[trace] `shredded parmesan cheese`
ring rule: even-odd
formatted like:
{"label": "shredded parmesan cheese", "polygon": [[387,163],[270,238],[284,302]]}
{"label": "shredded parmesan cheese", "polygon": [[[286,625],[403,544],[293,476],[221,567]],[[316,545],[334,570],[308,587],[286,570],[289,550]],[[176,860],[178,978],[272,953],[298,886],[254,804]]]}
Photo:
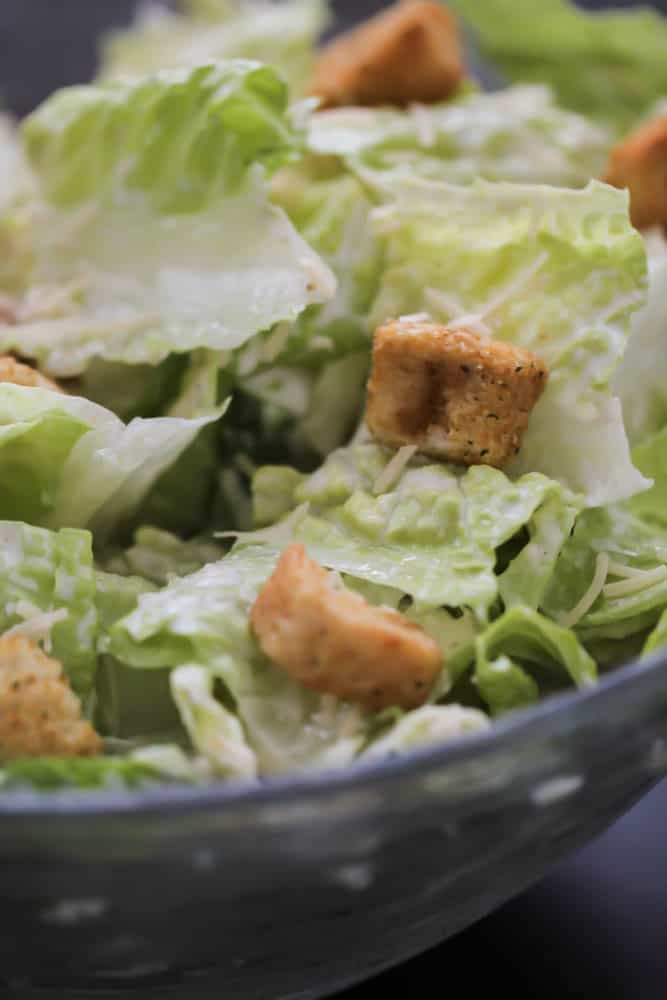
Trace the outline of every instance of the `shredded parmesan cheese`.
{"label": "shredded parmesan cheese", "polygon": [[405,468],[414,456],[418,450],[417,445],[407,445],[400,448],[377,477],[373,486],[373,491],[375,495],[379,495],[383,493],[388,492],[391,488],[401,476]]}
{"label": "shredded parmesan cheese", "polygon": [[594,576],[588,589],[574,608],[568,613],[562,616],[560,622],[563,627],[572,628],[583,618],[593,605],[603,589],[609,571],[609,558],[608,553],[598,553]]}
{"label": "shredded parmesan cheese", "polygon": [[423,104],[416,103],[410,107],[419,144],[424,148],[429,149],[435,145],[437,137],[436,129],[428,110]]}
{"label": "shredded parmesan cheese", "polygon": [[667,579],[667,566],[659,566],[653,570],[643,571],[637,570],[632,578],[627,578],[617,583],[610,584],[604,587],[602,592],[605,597],[610,599],[623,597],[631,594],[640,592],[650,587],[654,584],[659,583]]}
{"label": "shredded parmesan cheese", "polygon": [[27,601],[20,601],[13,607],[13,612],[25,620],[4,632],[3,638],[20,635],[38,642],[43,642],[47,653],[51,652],[51,630],[59,622],[68,617],[68,611],[64,608],[49,612],[43,612],[38,608]]}

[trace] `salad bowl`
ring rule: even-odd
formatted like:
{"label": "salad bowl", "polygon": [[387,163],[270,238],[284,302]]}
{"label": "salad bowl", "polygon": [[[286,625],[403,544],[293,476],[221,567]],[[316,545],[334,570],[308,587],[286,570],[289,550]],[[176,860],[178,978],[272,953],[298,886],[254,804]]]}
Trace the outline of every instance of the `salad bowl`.
{"label": "salad bowl", "polygon": [[[483,2],[451,0],[453,11],[467,13],[482,56],[467,63],[494,93],[476,92],[465,79],[451,104],[313,111],[286,91],[303,95],[326,5],[292,0],[276,67],[248,61],[246,24],[231,31],[235,50],[161,69],[163,36],[179,55],[186,28],[201,40],[236,7],[225,0],[183,0],[177,13],[148,13],[104,47],[106,76],[52,96],[20,128],[0,116],[0,168],[16,185],[0,226],[21,278],[0,268],[0,410],[18,445],[0,471],[0,641],[0,683],[16,641],[31,650],[28,683],[57,681],[55,705],[80,740],[72,756],[37,722],[39,752],[0,742],[0,986],[9,996],[224,996],[226,1000],[318,1000],[446,941],[538,880],[559,860],[600,833],[667,773],[667,527],[662,494],[667,476],[663,345],[667,251],[663,219],[641,238],[624,181],[600,183],[613,148],[667,86],[658,42],[637,92],[615,77],[614,14],[597,49],[601,77],[629,99],[609,114],[607,88],[586,72],[575,94],[547,34],[532,23],[552,94],[508,37],[500,15],[487,34]],[[490,338],[512,359],[510,382],[537,365],[543,383],[526,411],[508,475],[486,462],[454,464],[409,440],[371,440],[361,418],[373,334],[395,316],[436,340]],[[333,605],[346,588],[347,606],[421,634],[436,670],[421,701],[365,703],[348,690],[318,688],[262,644],[255,613],[290,541],[316,564]],[[87,5],[76,25],[90,40],[133,4]],[[53,88],[36,77],[34,92],[9,81],[17,113],[27,113]],[[565,43],[578,48],[580,14],[557,2]],[[667,25],[638,15],[636,37],[667,36]],[[273,55],[276,7],[260,3]],[[72,83],[93,74],[82,53],[71,62]],[[458,30],[438,5],[425,3],[441,31]],[[355,17],[383,4],[339,4]],[[29,471],[15,496],[9,488],[15,468]],[[15,4],[15,30],[27,35],[24,8]],[[52,220],[58,238],[42,240],[44,219]],[[480,63],[495,55],[500,78]]]}
{"label": "salad bowl", "polygon": [[194,998],[216,986],[227,999],[323,997],[417,954],[465,928],[544,875],[562,857],[605,829],[667,772],[667,662],[659,654],[640,665],[630,665],[605,678],[596,690],[557,696],[529,712],[500,721],[492,731],[462,739],[457,744],[318,777],[275,779],[261,787],[53,794],[48,800],[28,791],[0,801],[1,901],[4,932],[0,948],[4,983],[18,991],[34,988],[65,997],[67,988],[99,992],[142,985]]}

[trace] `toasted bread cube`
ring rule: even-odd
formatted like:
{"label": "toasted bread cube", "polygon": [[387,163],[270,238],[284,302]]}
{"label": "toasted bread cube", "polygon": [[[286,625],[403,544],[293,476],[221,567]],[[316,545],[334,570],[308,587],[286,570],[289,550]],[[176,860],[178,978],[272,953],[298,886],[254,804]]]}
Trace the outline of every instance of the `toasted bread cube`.
{"label": "toasted bread cube", "polygon": [[336,586],[328,572],[308,557],[302,544],[293,544],[284,553],[251,609],[251,623],[264,654],[295,680],[307,687],[374,710],[397,706],[409,709],[423,704],[443,665],[442,653],[436,643],[421,627],[410,622],[398,612],[369,604],[359,595]]}
{"label": "toasted bread cube", "polygon": [[632,223],[638,228],[645,228],[655,225],[667,225],[667,115],[650,122],[633,133],[612,150],[606,177],[607,182],[618,188],[628,188],[630,192]]}
{"label": "toasted bread cube", "polygon": [[82,718],[80,700],[70,689],[60,663],[46,655],[36,643],[20,635],[7,635],[0,639],[0,758],[4,760],[28,756],[86,756],[101,753],[101,741],[89,722]]}
{"label": "toasted bread cube", "polygon": [[518,453],[530,414],[545,386],[548,372],[543,362],[530,352],[501,341],[480,337],[464,329],[451,330],[433,323],[400,319],[380,327],[375,333],[372,369],[368,385],[366,423],[371,433],[378,441],[391,446],[415,445],[422,453],[454,463],[466,465],[485,464],[502,468]]}
{"label": "toasted bread cube", "polygon": [[21,386],[42,388],[58,392],[64,392],[59,385],[30,366],[19,362],[11,356],[0,356],[0,383],[7,382]]}
{"label": "toasted bread cube", "polygon": [[464,75],[463,55],[457,24],[452,14],[440,3],[433,0],[404,0],[336,39],[322,50],[311,88],[313,94],[321,97],[325,106],[362,105],[407,105],[411,103],[432,103],[447,98],[456,90]]}

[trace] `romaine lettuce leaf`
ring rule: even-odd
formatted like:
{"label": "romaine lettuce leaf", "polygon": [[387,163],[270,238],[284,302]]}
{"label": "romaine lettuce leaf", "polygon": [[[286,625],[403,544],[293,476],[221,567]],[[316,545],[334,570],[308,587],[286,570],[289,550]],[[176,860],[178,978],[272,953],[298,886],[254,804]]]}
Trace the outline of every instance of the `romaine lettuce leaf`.
{"label": "romaine lettuce leaf", "polygon": [[257,777],[257,757],[246,741],[242,725],[236,715],[213,696],[214,677],[206,667],[195,665],[182,665],[170,673],[170,688],[179,712],[194,747],[210,764],[216,774],[224,778],[253,779]]}
{"label": "romaine lettuce leaf", "polygon": [[667,482],[667,427],[634,449],[633,458],[640,471],[655,482],[652,487],[627,501],[604,508],[586,511],[578,520],[572,535],[563,548],[544,601],[545,610],[554,617],[568,620],[568,613],[579,606],[581,599],[590,592],[600,557],[610,559],[603,589],[593,595],[596,599],[576,624],[578,633],[587,642],[610,638],[623,639],[651,629],[667,605],[667,515],[665,505]]}
{"label": "romaine lettuce leaf", "polygon": [[62,611],[64,616],[52,625],[46,647],[61,663],[74,688],[79,694],[87,695],[92,687],[96,663],[96,647],[98,635],[98,617],[95,602],[96,585],[92,554],[92,538],[89,532],[70,529],[53,532],[19,522],[0,521],[0,634],[41,614]]}
{"label": "romaine lettuce leaf", "polygon": [[261,773],[273,773],[294,768],[321,767],[350,761],[364,742],[366,728],[361,710],[310,692],[264,659],[250,630],[248,613],[260,587],[274,568],[279,552],[266,546],[235,551],[217,563],[208,566],[192,576],[175,581],[157,594],[141,596],[137,609],[113,628],[111,650],[118,659],[132,666],[147,668],[193,664],[203,666],[223,681],[232,698],[246,733],[247,742],[257,756]]}
{"label": "romaine lettuce leaf", "polygon": [[[474,641],[456,652],[449,662],[449,672],[455,680],[472,668],[474,683],[492,715],[533,704],[542,695],[574,683],[578,687],[590,686],[597,681],[596,663],[580,644],[572,631],[556,624],[533,610],[517,606],[506,612],[476,637]],[[445,693],[436,687],[431,696],[435,701]]]}
{"label": "romaine lettuce leaf", "polygon": [[308,147],[318,155],[339,157],[380,196],[388,178],[413,177],[464,184],[483,176],[486,180],[552,184],[567,187],[583,187],[591,178],[603,174],[612,140],[610,131],[556,105],[549,88],[542,86],[518,86],[492,93],[472,93],[456,101],[427,106],[417,105],[405,110],[385,108],[342,108],[314,114],[309,125]]}
{"label": "romaine lettuce leaf", "polygon": [[280,321],[293,320],[310,304],[325,302],[336,291],[333,275],[295,230],[283,212],[269,202],[264,170],[273,170],[292,156],[301,140],[287,106],[287,88],[271,69],[244,60],[161,74],[137,81],[68,89],[53,95],[23,126],[25,144],[46,202],[34,231],[34,264],[30,290],[20,307],[20,323],[0,326],[0,348],[38,359],[49,371],[66,377],[82,373],[94,358],[133,364],[157,364],[173,353],[183,353],[202,347],[229,351]]}
{"label": "romaine lettuce leaf", "polygon": [[[536,535],[533,552],[543,544],[547,524],[532,525],[533,519],[545,506],[561,527],[578,507],[576,498],[554,481],[534,472],[513,482],[500,471],[483,465],[467,469],[431,464],[416,458],[380,493],[376,487],[393,453],[374,444],[352,446],[333,452],[319,470],[296,486],[292,506],[309,505],[300,518],[293,518],[286,533],[284,526],[241,537],[239,544],[254,544],[259,537],[301,541],[320,564],[353,577],[394,589],[426,606],[470,607],[483,621],[499,594],[499,581],[495,571],[497,550],[528,525]],[[531,575],[536,594],[544,587],[559,548],[554,531],[546,564]],[[523,565],[527,566],[531,557],[524,557]]]}
{"label": "romaine lettuce leaf", "polygon": [[614,379],[614,389],[621,401],[625,423],[630,441],[634,445],[642,441],[647,435],[659,430],[667,424],[667,360],[664,346],[667,335],[667,242],[662,246],[654,240],[649,246],[649,292],[647,305],[634,316],[632,332],[626,353]]}
{"label": "romaine lettuce leaf", "polygon": [[546,362],[550,373],[546,391],[534,409],[514,473],[538,471],[585,495],[590,507],[631,496],[648,485],[632,464],[618,400],[611,395],[608,383],[624,352],[633,312],[645,302],[646,260],[642,239],[629,223],[627,194],[593,181],[582,191],[481,182],[463,188],[435,182],[405,181],[394,186],[395,201],[374,210],[373,221],[386,243],[387,259],[381,290],[371,313],[371,323],[378,324],[391,317],[428,311],[439,321],[481,329],[534,351]]}
{"label": "romaine lettuce leaf", "polygon": [[382,263],[382,249],[369,220],[373,204],[359,180],[341,171],[339,165],[329,169],[327,161],[314,157],[283,169],[274,176],[271,187],[273,201],[284,209],[299,232],[329,266],[337,279],[337,294],[323,306],[310,307],[291,328],[278,357],[288,363],[320,368],[339,356],[370,347],[370,334],[367,317],[377,291]]}
{"label": "romaine lettuce leaf", "polygon": [[209,538],[196,538],[185,541],[173,534],[150,526],[144,526],[135,532],[133,544],[127,549],[118,551],[107,557],[104,566],[111,572],[131,577],[135,575],[158,585],[166,585],[172,578],[190,575],[209,563],[218,561],[224,554],[223,549]]}
{"label": "romaine lettuce leaf", "polygon": [[96,584],[95,599],[99,623],[99,634],[97,643],[98,667],[96,675],[94,724],[98,732],[115,740],[131,741],[133,745],[183,736],[177,711],[172,699],[168,671],[141,671],[130,669],[108,654],[109,633],[114,624],[135,609],[140,595],[153,592],[157,589],[154,584],[138,576],[122,576],[98,570],[95,575]]}
{"label": "romaine lettuce leaf", "polygon": [[481,711],[456,705],[428,705],[403,715],[385,732],[362,752],[361,758],[377,759],[381,757],[399,755],[421,747],[444,743],[463,736],[483,731],[488,728],[489,720]]}
{"label": "romaine lettuce leaf", "polygon": [[29,758],[16,760],[5,764],[0,771],[0,789],[5,790],[32,788],[44,792],[66,789],[90,790],[94,789],[107,790],[126,787],[132,788],[170,779],[169,774],[161,770],[151,762],[134,759],[130,756],[121,757],[67,758]]}
{"label": "romaine lettuce leaf", "polygon": [[155,5],[141,7],[135,21],[129,28],[112,32],[104,42],[102,54],[102,75],[108,78],[136,76],[162,69],[196,66],[208,61],[241,57],[260,61],[275,67],[296,92],[306,84],[312,69],[317,41],[329,21],[325,0],[285,0],[281,4],[268,0],[251,0],[247,2],[202,2],[181,4],[184,13],[170,13],[164,7]]}
{"label": "romaine lettuce leaf", "polygon": [[0,387],[0,471],[5,487],[0,498],[0,518],[19,518],[49,527],[90,527],[99,542],[136,512],[154,483],[206,426],[219,418],[222,407],[199,419],[168,417],[145,420],[138,418],[126,426],[111,412],[87,400],[46,390],[3,383]]}
{"label": "romaine lettuce leaf", "polygon": [[655,99],[667,93],[667,66],[663,56],[667,45],[667,22],[655,11],[643,6],[633,10],[607,10],[590,12],[579,9],[571,0],[542,0],[538,5],[531,0],[449,0],[450,4],[473,30],[482,55],[510,80],[551,84],[563,105],[613,123],[620,129],[631,127]]}

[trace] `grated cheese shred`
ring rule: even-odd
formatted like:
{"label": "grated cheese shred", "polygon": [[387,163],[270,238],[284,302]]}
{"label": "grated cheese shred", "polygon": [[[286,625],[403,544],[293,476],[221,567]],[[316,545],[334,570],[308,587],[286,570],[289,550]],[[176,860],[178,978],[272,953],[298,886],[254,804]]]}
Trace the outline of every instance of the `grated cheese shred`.
{"label": "grated cheese shred", "polygon": [[378,476],[375,481],[373,487],[373,494],[378,495],[388,492],[391,488],[401,476],[406,466],[414,456],[418,449],[416,445],[407,445],[400,448]]}
{"label": "grated cheese shred", "polygon": [[603,552],[598,554],[593,579],[588,589],[574,608],[568,613],[561,617],[560,623],[563,627],[572,628],[583,618],[593,605],[600,594],[603,590],[609,569],[609,555]]}

